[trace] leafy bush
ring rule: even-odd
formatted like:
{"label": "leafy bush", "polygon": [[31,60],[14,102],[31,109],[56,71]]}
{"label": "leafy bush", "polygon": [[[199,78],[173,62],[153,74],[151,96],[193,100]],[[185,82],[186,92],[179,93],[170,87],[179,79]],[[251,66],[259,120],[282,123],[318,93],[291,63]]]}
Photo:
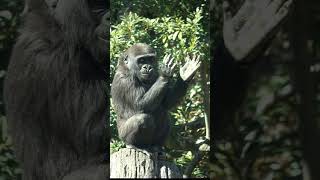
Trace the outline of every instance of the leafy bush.
{"label": "leafy bush", "polygon": [[17,163],[13,154],[14,154],[12,150],[10,145],[4,141],[0,141],[0,180],[8,180],[19,179],[21,176],[21,170],[22,169],[18,168],[18,163]]}

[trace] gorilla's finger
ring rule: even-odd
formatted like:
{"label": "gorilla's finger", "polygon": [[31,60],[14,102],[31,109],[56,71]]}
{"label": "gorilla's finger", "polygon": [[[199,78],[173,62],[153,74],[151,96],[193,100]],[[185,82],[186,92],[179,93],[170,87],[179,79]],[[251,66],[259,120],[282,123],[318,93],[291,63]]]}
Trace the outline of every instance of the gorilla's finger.
{"label": "gorilla's finger", "polygon": [[200,61],[200,55],[198,55],[195,60],[196,63],[199,63]]}
{"label": "gorilla's finger", "polygon": [[189,62],[191,60],[189,55],[187,55],[186,60],[186,62]]}
{"label": "gorilla's finger", "polygon": [[169,54],[166,54],[164,57],[163,62],[166,66],[167,65],[169,56]]}
{"label": "gorilla's finger", "polygon": [[172,65],[174,61],[173,62],[174,58],[171,58],[168,63],[169,68],[171,65],[172,67]]}
{"label": "gorilla's finger", "polygon": [[201,61],[199,60],[197,61],[195,67],[196,65],[196,69],[198,69],[200,67],[201,63]]}
{"label": "gorilla's finger", "polygon": [[193,56],[192,61],[195,62],[196,62],[196,61],[198,58],[199,57],[195,54],[193,54]]}
{"label": "gorilla's finger", "polygon": [[175,68],[177,64],[175,62],[171,68],[171,70],[175,70],[173,69]]}

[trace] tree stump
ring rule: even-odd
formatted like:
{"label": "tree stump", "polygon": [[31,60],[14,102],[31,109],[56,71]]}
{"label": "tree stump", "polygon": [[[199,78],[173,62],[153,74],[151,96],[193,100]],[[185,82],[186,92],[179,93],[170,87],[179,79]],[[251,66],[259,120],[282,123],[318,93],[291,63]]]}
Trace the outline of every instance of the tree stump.
{"label": "tree stump", "polygon": [[124,148],[119,151],[111,154],[110,161],[110,178],[181,178],[182,176],[177,166],[173,163],[167,161],[159,160],[158,153],[151,153],[131,148]]}

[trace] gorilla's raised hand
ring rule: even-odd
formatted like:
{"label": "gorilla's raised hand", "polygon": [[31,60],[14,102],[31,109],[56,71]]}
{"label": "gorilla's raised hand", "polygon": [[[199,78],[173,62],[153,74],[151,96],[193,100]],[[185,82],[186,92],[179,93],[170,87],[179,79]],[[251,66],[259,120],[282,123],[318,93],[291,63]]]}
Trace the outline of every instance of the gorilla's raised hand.
{"label": "gorilla's raised hand", "polygon": [[199,59],[200,58],[199,54],[198,56],[194,55],[192,59],[191,59],[189,55],[188,55],[186,59],[186,62],[184,66],[180,68],[180,77],[185,81],[187,81],[191,79],[196,72],[198,68],[199,68],[201,63]]}
{"label": "gorilla's raised hand", "polygon": [[161,75],[165,77],[171,77],[173,73],[173,71],[176,65],[177,64],[173,62],[174,59],[170,56],[172,55],[168,55],[168,54],[164,56],[163,63],[160,68],[161,70]]}
{"label": "gorilla's raised hand", "polygon": [[289,9],[292,3],[292,0],[245,0],[244,4],[241,7],[237,13],[232,17],[230,11],[229,5],[227,1],[224,1],[223,7],[224,15],[223,36],[225,45],[229,51],[236,60],[241,60],[245,58],[250,54],[256,54],[252,52],[258,47],[269,39],[277,32],[279,25],[287,16],[289,12]]}

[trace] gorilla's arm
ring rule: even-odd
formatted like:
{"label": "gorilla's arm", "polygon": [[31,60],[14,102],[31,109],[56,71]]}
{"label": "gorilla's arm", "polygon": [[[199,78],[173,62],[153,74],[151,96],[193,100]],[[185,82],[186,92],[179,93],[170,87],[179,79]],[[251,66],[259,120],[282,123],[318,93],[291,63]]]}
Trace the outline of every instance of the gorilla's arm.
{"label": "gorilla's arm", "polygon": [[190,82],[182,80],[183,79],[179,76],[176,82],[172,87],[168,88],[168,90],[164,99],[163,104],[163,105],[169,109],[173,108],[186,94],[187,93],[188,83]]}
{"label": "gorilla's arm", "polygon": [[[159,76],[155,83],[146,91],[144,86],[139,85],[137,86],[134,78],[130,77],[124,77],[124,72],[119,71],[115,75],[112,86],[112,96],[114,104],[119,114],[122,114],[126,117],[124,114],[128,113],[128,105],[130,108],[134,108],[133,111],[151,111],[157,108],[161,102],[166,92],[168,84],[168,78]],[[131,116],[129,113],[127,116]],[[135,112],[130,112],[133,113]]]}
{"label": "gorilla's arm", "polygon": [[164,107],[168,108],[169,109],[176,105],[181,98],[186,94],[189,82],[194,76],[201,63],[199,60],[200,56],[193,55],[192,59],[189,55],[187,55],[185,61],[186,59],[186,63],[181,67],[180,66],[179,74],[178,78],[175,84],[169,90],[163,103]]}
{"label": "gorilla's arm", "polygon": [[168,79],[167,77],[159,76],[157,80],[146,93],[141,95],[136,98],[135,102],[138,108],[138,109],[146,111],[152,111],[157,108],[158,108],[165,94],[168,86]]}

